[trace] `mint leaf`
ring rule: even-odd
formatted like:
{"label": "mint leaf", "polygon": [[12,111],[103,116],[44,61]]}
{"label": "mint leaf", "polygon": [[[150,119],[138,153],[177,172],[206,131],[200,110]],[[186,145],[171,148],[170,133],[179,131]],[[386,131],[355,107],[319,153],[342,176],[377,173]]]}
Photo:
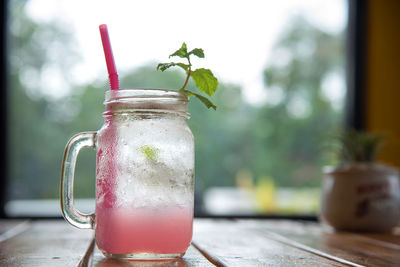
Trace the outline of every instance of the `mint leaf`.
{"label": "mint leaf", "polygon": [[145,145],[140,147],[140,150],[147,159],[154,162],[157,160],[158,156],[158,149],[154,147]]}
{"label": "mint leaf", "polygon": [[162,63],[158,64],[156,69],[159,70],[164,71],[171,67],[175,66],[179,66],[180,67],[186,71],[189,69],[189,65],[182,63],[177,63],[171,62],[169,63]]}
{"label": "mint leaf", "polygon": [[177,56],[181,58],[187,58],[188,56],[186,43],[184,42],[181,47],[180,49],[179,49],[169,56],[170,57]]}
{"label": "mint leaf", "polygon": [[200,68],[195,70],[191,72],[192,77],[195,82],[196,86],[202,91],[209,95],[210,96],[212,96],[216,90],[218,85],[218,81],[213,74],[209,69]]}
{"label": "mint leaf", "polygon": [[159,70],[164,71],[169,68],[176,65],[176,64],[172,62],[170,63],[162,63],[158,64],[156,69]]}
{"label": "mint leaf", "polygon": [[188,90],[181,90],[183,91],[189,96],[187,97],[193,96],[197,97],[208,109],[210,108],[214,108],[212,109],[216,110],[216,106],[207,98],[199,94],[192,92]]}
{"label": "mint leaf", "polygon": [[194,93],[193,95],[199,99],[203,104],[207,106],[208,110],[210,108],[214,108],[212,109],[216,110],[216,106],[207,98],[201,95]]}
{"label": "mint leaf", "polygon": [[204,53],[203,49],[200,48],[196,48],[189,52],[189,55],[193,55],[192,54],[200,58],[204,58],[205,56],[204,57]]}
{"label": "mint leaf", "polygon": [[201,69],[192,70],[192,66],[190,58],[191,54],[200,58],[204,58],[204,51],[200,48],[196,48],[188,52],[187,47],[185,41],[179,49],[169,56],[170,57],[176,56],[187,60],[187,64],[174,62],[166,63],[162,63],[158,64],[157,69],[158,70],[164,71],[174,66],[178,66],[183,69],[186,73],[186,78],[182,86],[178,91],[184,92],[188,97],[193,96],[197,97],[208,108],[212,108],[216,111],[216,106],[206,97],[196,93],[186,90],[185,89],[189,81],[190,77],[192,77],[197,87],[203,92],[210,96],[214,94],[217,89],[218,85],[218,80],[209,69],[199,68]]}
{"label": "mint leaf", "polygon": [[190,66],[186,64],[182,63],[176,63],[176,65],[180,67],[186,71],[188,71],[188,70]]}

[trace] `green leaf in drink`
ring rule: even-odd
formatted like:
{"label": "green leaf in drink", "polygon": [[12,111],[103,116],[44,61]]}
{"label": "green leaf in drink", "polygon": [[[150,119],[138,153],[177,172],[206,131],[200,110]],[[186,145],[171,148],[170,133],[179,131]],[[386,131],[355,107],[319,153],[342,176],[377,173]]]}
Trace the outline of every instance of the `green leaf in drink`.
{"label": "green leaf in drink", "polygon": [[146,158],[147,159],[154,162],[157,161],[158,155],[158,149],[151,146],[145,145],[140,147],[140,150]]}

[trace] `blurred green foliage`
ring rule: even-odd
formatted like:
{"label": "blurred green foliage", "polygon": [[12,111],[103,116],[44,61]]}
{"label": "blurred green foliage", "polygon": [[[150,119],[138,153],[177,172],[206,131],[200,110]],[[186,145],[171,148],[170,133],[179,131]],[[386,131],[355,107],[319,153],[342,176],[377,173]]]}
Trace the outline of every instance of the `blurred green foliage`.
{"label": "blurred green foliage", "polygon": [[[264,69],[266,97],[275,95],[275,101],[269,100],[262,106],[253,106],[244,101],[242,90],[238,85],[221,83],[212,101],[218,106],[217,111],[207,110],[196,98],[189,104],[189,111],[192,115],[189,124],[195,136],[196,148],[196,186],[200,191],[215,186],[235,186],[237,173],[245,169],[251,173],[255,184],[260,177],[272,177],[276,186],[302,187],[319,186],[321,178],[320,167],[332,162],[332,158],[325,155],[321,145],[327,135],[340,129],[342,124],[342,111],[334,108],[332,104],[322,93],[323,80],[329,73],[339,70],[343,71],[343,36],[325,33],[300,18],[295,18],[280,38],[274,50],[275,60]],[[24,12],[24,2],[15,1],[12,7],[12,18],[10,34],[10,78],[8,100],[9,172],[10,182],[9,199],[21,199],[58,198],[62,154],[65,144],[72,135],[79,132],[100,129],[102,122],[104,93],[108,88],[107,81],[101,79],[84,86],[73,85],[68,69],[79,59],[79,54],[75,52],[71,34],[60,25],[43,23],[39,24],[29,19]],[[179,88],[184,78],[179,70],[163,73],[155,71],[156,64],[150,64],[133,70],[121,76],[121,88]],[[94,197],[95,156],[93,151],[86,151],[79,156],[76,185],[76,197]],[[43,93],[37,80],[45,70],[54,66],[62,70],[66,87],[73,88],[61,98]],[[296,113],[296,104],[300,102],[304,106]],[[193,83],[189,83],[188,89],[194,89]]]}

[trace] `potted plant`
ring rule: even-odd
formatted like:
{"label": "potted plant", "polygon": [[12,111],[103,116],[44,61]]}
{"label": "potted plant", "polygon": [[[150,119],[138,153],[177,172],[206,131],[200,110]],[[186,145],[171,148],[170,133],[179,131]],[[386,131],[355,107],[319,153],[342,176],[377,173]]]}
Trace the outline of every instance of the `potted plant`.
{"label": "potted plant", "polygon": [[359,231],[388,232],[400,222],[400,197],[399,174],[398,169],[378,162],[377,157],[381,149],[384,136],[376,134],[360,131],[350,130],[343,132],[339,138],[340,149],[341,165],[335,168],[330,167],[324,168],[324,179],[322,189],[320,215],[320,219],[324,222],[338,230]]}

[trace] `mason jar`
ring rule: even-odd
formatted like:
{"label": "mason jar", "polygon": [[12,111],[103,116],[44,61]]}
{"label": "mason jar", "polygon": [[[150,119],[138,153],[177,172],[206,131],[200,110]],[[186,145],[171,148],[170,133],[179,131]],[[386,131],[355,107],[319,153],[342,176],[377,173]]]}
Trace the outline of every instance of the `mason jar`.
{"label": "mason jar", "polygon": [[[178,91],[155,89],[120,89],[106,92],[105,101],[104,124],[98,132],[86,132],[73,136],[66,147],[63,162],[61,182],[61,203],[63,215],[68,222],[79,228],[94,228],[97,247],[108,257],[145,259],[181,257],[190,245],[192,234],[194,199],[194,139],[187,122],[189,115],[187,111],[188,101],[187,96]],[[75,164],[79,150],[84,147],[93,147],[97,150],[96,173],[96,214],[84,215],[73,207],[73,184]]]}

